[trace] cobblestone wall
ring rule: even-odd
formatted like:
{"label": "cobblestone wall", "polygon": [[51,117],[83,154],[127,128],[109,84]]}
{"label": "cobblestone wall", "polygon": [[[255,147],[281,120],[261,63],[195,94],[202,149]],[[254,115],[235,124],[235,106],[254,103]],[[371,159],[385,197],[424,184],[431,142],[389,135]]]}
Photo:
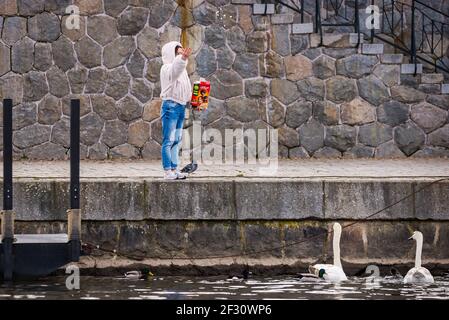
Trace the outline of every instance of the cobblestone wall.
{"label": "cobblestone wall", "polygon": [[[279,128],[280,155],[284,157],[368,157],[449,156],[449,95],[443,95],[432,86],[438,79],[423,75],[416,77],[400,74],[400,62],[374,55],[361,55],[356,49],[347,47],[342,35],[334,38],[327,48],[318,48],[315,35],[292,34],[292,22],[298,22],[298,16],[281,15],[273,16],[252,15],[250,0],[0,0],[0,97],[14,98],[14,150],[16,158],[43,159],[63,159],[67,157],[69,142],[69,98],[81,97],[81,157],[92,159],[138,158],[159,159],[161,138],[159,73],[161,65],[160,49],[165,42],[182,38],[185,45],[193,48],[194,53],[189,62],[188,71],[193,82],[203,76],[212,82],[212,95],[208,111],[196,115],[205,128],[228,129],[241,128]],[[81,9],[81,30],[67,30],[65,8],[73,3]]]}

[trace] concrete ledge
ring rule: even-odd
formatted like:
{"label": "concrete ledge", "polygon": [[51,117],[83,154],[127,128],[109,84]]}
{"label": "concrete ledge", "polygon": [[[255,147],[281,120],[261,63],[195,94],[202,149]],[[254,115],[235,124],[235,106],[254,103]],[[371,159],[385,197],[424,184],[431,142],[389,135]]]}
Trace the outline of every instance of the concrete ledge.
{"label": "concrete ledge", "polygon": [[[401,64],[401,74],[414,74],[415,70],[415,64]],[[417,64],[416,73],[418,74],[422,74],[423,72],[423,65],[421,64]]]}
{"label": "concrete ledge", "polygon": [[274,4],[253,4],[253,14],[256,15],[262,15],[266,13],[268,15],[274,14],[275,12],[275,8]]}
{"label": "concrete ledge", "polygon": [[292,25],[292,33],[295,34],[307,34],[312,33],[314,32],[313,27],[313,23],[296,23]]}
{"label": "concrete ledge", "polygon": [[[391,204],[436,179],[422,178],[334,178],[316,177],[314,178],[224,178],[190,179],[186,181],[165,181],[161,179],[90,179],[81,181],[81,207],[83,220],[102,221],[140,221],[149,219],[168,220],[261,220],[345,219],[359,220]],[[17,179],[14,184],[14,208],[17,220],[28,221],[67,221],[66,211],[69,206],[69,182],[65,179]],[[379,214],[373,219],[392,220],[404,220],[411,219],[449,221],[449,182],[439,182]]]}
{"label": "concrete ledge", "polygon": [[382,44],[363,44],[362,47],[362,53],[365,54],[374,55],[383,54],[384,52],[384,45]]}
{"label": "concrete ledge", "polygon": [[442,94],[449,94],[449,84],[442,84]]}

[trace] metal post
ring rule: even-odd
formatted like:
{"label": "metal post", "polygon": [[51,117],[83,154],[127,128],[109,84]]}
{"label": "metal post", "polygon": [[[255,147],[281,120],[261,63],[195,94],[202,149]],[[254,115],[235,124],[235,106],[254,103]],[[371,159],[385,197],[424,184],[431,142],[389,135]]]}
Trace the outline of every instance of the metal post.
{"label": "metal post", "polygon": [[80,242],[81,228],[80,196],[80,150],[80,99],[71,99],[70,126],[70,208],[68,211],[68,224],[69,252],[71,261],[79,261],[79,258],[81,246]]}
{"label": "metal post", "polygon": [[416,77],[417,71],[417,65],[416,52],[415,25],[415,0],[412,0],[411,11],[412,16],[411,17],[411,55],[412,63],[414,63],[414,74]]}
{"label": "metal post", "polygon": [[304,23],[304,0],[301,0],[301,23]]}
{"label": "metal post", "polygon": [[359,12],[359,7],[358,0],[355,0],[355,9],[354,7],[355,13],[354,12],[355,16],[354,18],[355,28],[355,33],[357,33],[357,36],[358,38],[356,47],[358,48],[360,44],[360,37]]}
{"label": "metal post", "polygon": [[11,281],[13,276],[13,253],[14,231],[14,224],[13,199],[12,168],[12,113],[13,103],[11,99],[4,99],[3,102],[3,209],[1,217],[2,223],[2,233],[3,261],[4,272],[3,277],[5,281]]}
{"label": "metal post", "polygon": [[374,28],[375,24],[374,17],[374,2],[375,4],[374,0],[371,0],[371,7],[372,5],[371,13],[372,17],[371,24],[371,31],[370,29],[371,37],[370,42],[373,43],[374,41],[374,36],[375,32]]}

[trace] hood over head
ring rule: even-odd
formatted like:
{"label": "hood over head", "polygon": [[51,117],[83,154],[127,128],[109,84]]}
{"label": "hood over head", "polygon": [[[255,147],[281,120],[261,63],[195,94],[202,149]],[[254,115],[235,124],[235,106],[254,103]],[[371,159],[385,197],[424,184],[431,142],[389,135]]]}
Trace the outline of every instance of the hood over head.
{"label": "hood over head", "polygon": [[175,50],[176,46],[181,46],[182,48],[182,44],[180,42],[176,41],[172,41],[170,42],[169,42],[162,47],[162,58],[163,64],[167,64],[172,63],[175,57]]}

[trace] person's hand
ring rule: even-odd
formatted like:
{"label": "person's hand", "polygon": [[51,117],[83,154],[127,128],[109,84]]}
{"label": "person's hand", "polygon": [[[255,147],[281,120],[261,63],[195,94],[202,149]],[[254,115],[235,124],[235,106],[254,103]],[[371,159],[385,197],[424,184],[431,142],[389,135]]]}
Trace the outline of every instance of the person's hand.
{"label": "person's hand", "polygon": [[182,54],[182,58],[183,60],[187,60],[191,54],[192,53],[192,49],[190,48],[183,48],[185,49],[180,49],[180,50]]}

